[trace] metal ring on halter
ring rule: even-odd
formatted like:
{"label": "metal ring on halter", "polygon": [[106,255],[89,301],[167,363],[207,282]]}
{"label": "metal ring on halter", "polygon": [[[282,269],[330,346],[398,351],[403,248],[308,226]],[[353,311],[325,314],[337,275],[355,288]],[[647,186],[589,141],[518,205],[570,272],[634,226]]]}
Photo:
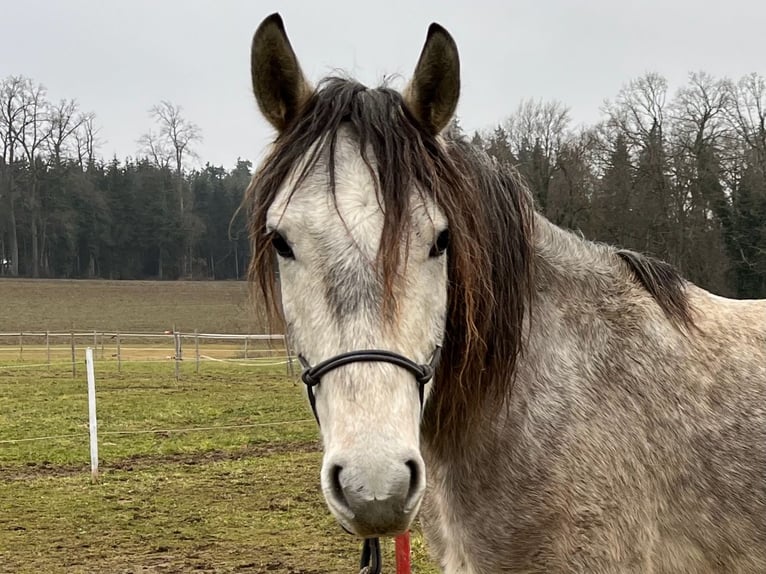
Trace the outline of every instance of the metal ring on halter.
{"label": "metal ring on halter", "polygon": [[421,408],[424,400],[424,387],[432,378],[441,355],[441,347],[437,345],[429,363],[419,364],[400,354],[384,350],[366,350],[352,351],[336,355],[313,366],[300,354],[298,358],[303,368],[301,378],[307,388],[309,402],[318,424],[320,424],[316,408],[316,401],[313,388],[321,382],[322,376],[339,367],[356,362],[387,362],[403,368],[411,372],[415,377],[417,383]]}

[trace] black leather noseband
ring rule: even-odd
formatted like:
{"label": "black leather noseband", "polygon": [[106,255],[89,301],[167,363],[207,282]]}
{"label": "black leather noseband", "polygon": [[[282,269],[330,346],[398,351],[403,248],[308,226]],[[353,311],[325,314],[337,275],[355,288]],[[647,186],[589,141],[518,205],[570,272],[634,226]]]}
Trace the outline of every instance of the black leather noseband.
{"label": "black leather noseband", "polygon": [[424,387],[432,378],[441,354],[441,347],[437,346],[429,363],[419,364],[400,354],[384,350],[365,350],[353,351],[336,355],[313,366],[301,355],[297,356],[304,370],[301,377],[307,388],[308,397],[313,413],[319,425],[314,388],[320,383],[323,376],[336,368],[355,362],[388,362],[411,372],[415,377],[418,387],[420,403],[422,408],[424,397]]}

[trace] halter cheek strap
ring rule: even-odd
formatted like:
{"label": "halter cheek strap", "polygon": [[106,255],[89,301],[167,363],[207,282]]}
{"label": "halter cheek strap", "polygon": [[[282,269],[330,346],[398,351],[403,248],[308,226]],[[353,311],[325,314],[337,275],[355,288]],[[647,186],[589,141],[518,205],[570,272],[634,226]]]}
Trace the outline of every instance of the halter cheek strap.
{"label": "halter cheek strap", "polygon": [[339,367],[356,362],[388,362],[411,372],[415,377],[417,383],[421,409],[424,401],[424,387],[432,378],[439,361],[441,353],[441,347],[437,345],[429,363],[419,364],[400,354],[384,350],[365,350],[353,351],[336,355],[313,366],[300,354],[298,358],[304,370],[301,377],[307,388],[309,402],[318,424],[320,424],[316,406],[314,387],[318,385],[325,374]]}

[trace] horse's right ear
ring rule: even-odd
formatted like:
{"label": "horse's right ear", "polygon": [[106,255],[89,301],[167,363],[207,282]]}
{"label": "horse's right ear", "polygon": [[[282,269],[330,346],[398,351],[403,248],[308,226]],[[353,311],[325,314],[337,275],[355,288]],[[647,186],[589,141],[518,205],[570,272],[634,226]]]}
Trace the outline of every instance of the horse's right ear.
{"label": "horse's right ear", "polygon": [[282,19],[278,13],[274,13],[263,20],[254,34],[251,51],[251,74],[254,94],[261,111],[268,121],[281,133],[297,115],[312,93],[312,88],[305,79],[295,54],[287,36]]}

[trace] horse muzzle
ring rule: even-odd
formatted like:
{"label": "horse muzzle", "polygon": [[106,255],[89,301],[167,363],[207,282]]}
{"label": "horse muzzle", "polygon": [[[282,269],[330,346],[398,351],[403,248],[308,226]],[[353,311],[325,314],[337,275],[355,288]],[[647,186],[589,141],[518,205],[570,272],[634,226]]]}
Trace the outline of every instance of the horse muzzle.
{"label": "horse muzzle", "polygon": [[[329,508],[344,528],[354,534],[367,538],[397,535],[406,532],[418,511],[425,488],[425,467],[420,451],[396,442],[395,436],[385,440],[377,435],[376,440],[382,449],[371,449],[358,446],[350,448],[347,442],[342,451],[328,451],[325,455],[321,476],[322,488]],[[320,384],[323,376],[339,367],[360,362],[382,362],[395,365],[412,374],[417,385],[420,409],[422,413],[425,386],[431,379],[440,360],[441,348],[437,345],[428,363],[419,364],[396,352],[374,349],[351,351],[333,356],[313,366],[302,354],[298,356],[303,367],[302,380],[306,384],[309,401],[317,421],[321,425],[316,403],[314,388]]]}
{"label": "horse muzzle", "polygon": [[341,457],[330,455],[326,456],[322,471],[322,487],[328,506],[343,527],[353,534],[366,538],[398,535],[407,531],[419,508],[425,488],[425,467],[420,452],[404,450],[395,457],[382,457],[368,456],[362,460],[363,464],[350,462]]}

